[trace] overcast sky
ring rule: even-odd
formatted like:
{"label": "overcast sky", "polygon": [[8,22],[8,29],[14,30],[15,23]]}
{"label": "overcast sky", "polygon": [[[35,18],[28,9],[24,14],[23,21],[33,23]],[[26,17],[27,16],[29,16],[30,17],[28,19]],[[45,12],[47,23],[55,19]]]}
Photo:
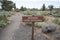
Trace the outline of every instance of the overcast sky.
{"label": "overcast sky", "polygon": [[16,7],[19,8],[22,6],[29,8],[36,8],[40,9],[44,3],[45,4],[47,8],[49,4],[50,5],[54,5],[54,7],[60,7],[60,1],[58,0],[49,0],[51,1],[47,0],[12,0],[15,4],[16,2]]}

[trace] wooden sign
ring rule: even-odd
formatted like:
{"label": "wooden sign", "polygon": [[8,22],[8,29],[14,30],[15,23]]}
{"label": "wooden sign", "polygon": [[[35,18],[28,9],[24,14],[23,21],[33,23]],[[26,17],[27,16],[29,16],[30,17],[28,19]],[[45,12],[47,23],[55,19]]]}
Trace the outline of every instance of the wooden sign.
{"label": "wooden sign", "polygon": [[42,16],[23,16],[22,19],[23,22],[40,22],[44,21],[44,17]]}
{"label": "wooden sign", "polygon": [[23,22],[32,22],[32,40],[34,40],[34,22],[43,22],[44,21],[44,17],[42,16],[36,16],[32,15],[34,16],[23,16],[22,19]]}

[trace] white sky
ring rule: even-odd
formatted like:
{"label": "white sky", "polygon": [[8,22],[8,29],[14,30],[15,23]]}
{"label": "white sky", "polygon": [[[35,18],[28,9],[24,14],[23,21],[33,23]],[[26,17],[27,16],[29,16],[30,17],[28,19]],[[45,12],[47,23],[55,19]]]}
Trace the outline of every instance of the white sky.
{"label": "white sky", "polygon": [[50,5],[54,5],[54,7],[60,7],[60,0],[49,0],[51,1],[47,0],[12,0],[15,4],[16,2],[16,7],[19,8],[22,6],[29,8],[36,8],[40,9],[44,3],[45,4],[47,8],[49,4]]}

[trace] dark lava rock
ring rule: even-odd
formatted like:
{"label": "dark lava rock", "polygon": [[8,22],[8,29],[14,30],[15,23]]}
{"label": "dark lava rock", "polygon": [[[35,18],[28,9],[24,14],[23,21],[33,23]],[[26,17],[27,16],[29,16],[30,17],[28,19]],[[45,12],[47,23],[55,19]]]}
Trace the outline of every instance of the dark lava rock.
{"label": "dark lava rock", "polygon": [[54,32],[56,29],[57,25],[53,23],[49,23],[47,24],[42,26],[42,32],[47,33]]}

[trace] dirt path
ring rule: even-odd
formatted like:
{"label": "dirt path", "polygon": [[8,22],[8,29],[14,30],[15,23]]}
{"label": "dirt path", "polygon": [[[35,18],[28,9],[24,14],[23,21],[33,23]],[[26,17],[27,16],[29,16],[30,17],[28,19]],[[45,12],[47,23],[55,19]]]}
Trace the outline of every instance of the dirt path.
{"label": "dirt path", "polygon": [[9,18],[10,19],[12,20],[12,23],[10,24],[3,30],[1,36],[2,34],[1,39],[2,40],[12,40],[13,34],[14,36],[14,31],[16,31],[19,27],[22,15],[21,15],[18,13],[14,15]]}

